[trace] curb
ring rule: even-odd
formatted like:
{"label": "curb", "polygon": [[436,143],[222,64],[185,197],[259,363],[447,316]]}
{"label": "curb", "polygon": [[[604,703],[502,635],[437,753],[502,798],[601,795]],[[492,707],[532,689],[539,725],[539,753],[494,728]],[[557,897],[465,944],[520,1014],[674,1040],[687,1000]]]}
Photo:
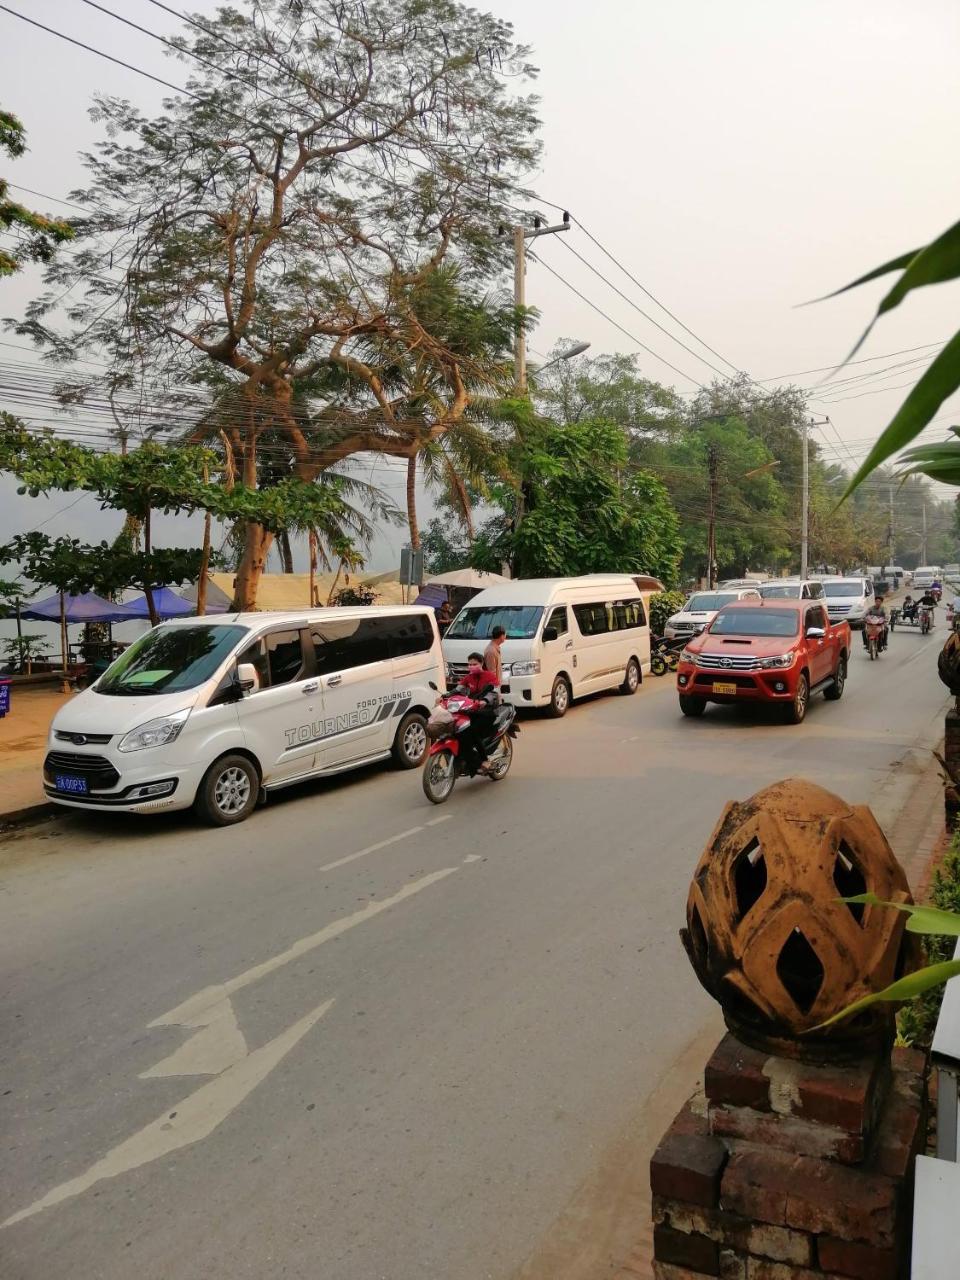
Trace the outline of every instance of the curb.
{"label": "curb", "polygon": [[0,833],[5,833],[14,829],[36,824],[56,814],[55,806],[45,801],[40,803],[27,806],[0,814]]}

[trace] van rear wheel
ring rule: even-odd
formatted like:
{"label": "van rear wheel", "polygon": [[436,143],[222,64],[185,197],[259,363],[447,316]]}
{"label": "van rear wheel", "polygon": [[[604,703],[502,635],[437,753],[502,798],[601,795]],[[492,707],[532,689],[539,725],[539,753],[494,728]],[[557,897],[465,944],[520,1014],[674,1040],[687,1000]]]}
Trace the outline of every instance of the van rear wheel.
{"label": "van rear wheel", "polygon": [[640,684],[641,677],[639,665],[635,659],[631,658],[628,662],[625,673],[625,677],[620,689],[623,694],[628,696],[635,694]]}
{"label": "van rear wheel", "polygon": [[260,780],[256,769],[249,759],[239,754],[229,754],[216,761],[207,771],[199,787],[194,803],[195,812],[204,821],[211,825],[222,826],[234,825],[245,820],[257,805],[260,791]]}
{"label": "van rear wheel", "polygon": [[395,762],[400,768],[409,769],[417,768],[423,763],[428,747],[427,725],[426,717],[418,712],[410,712],[402,719],[396,734],[392,751]]}

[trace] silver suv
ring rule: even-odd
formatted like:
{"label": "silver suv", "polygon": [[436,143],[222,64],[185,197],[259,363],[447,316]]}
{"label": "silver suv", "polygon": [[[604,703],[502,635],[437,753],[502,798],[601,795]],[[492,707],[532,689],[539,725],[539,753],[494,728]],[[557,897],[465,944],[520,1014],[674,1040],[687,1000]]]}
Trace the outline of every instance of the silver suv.
{"label": "silver suv", "polygon": [[769,580],[761,584],[759,589],[762,599],[822,599],[825,593],[822,582],[812,579],[802,580],[798,578],[782,578]]}

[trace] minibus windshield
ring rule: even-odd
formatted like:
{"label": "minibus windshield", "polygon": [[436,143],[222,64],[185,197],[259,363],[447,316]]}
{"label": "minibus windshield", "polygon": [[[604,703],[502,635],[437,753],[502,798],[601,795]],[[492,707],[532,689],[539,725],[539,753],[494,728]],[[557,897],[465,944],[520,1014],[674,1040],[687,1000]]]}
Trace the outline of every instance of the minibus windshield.
{"label": "minibus windshield", "polygon": [[144,696],[182,691],[197,687],[211,677],[223,660],[247,632],[246,628],[232,625],[178,626],[160,626],[141,637],[128,648],[96,683],[96,693],[112,696]]}
{"label": "minibus windshield", "polygon": [[495,627],[503,627],[508,639],[535,637],[543,612],[543,607],[539,606],[492,606],[467,608],[460,613],[446,633],[446,639],[488,639]]}

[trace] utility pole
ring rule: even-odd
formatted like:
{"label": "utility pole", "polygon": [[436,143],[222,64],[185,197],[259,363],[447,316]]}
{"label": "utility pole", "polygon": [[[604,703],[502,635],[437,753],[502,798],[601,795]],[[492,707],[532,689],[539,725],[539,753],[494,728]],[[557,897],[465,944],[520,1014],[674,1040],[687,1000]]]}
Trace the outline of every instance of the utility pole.
{"label": "utility pole", "polygon": [[927,555],[927,511],[926,502],[922,503],[922,520],[921,563],[926,566],[928,562]]}
{"label": "utility pole", "polygon": [[803,420],[802,429],[802,517],[801,540],[801,559],[800,574],[801,580],[805,580],[808,576],[809,508],[809,430],[824,424],[815,422],[812,418]]}
{"label": "utility pole", "polygon": [[[543,227],[539,218],[535,218],[533,229],[527,230],[521,225],[513,226],[514,254],[514,303],[518,309],[526,306],[525,283],[526,241],[542,236],[568,231],[571,225],[569,213],[564,212],[562,223]],[[526,349],[525,329],[519,324],[515,341],[515,388],[518,395],[524,397],[527,393]]]}
{"label": "utility pole", "polygon": [[719,448],[712,442],[708,448],[708,463],[709,485],[708,513],[707,564],[707,586],[710,591],[715,587],[716,541],[716,517],[719,486]]}
{"label": "utility pole", "polygon": [[889,485],[888,490],[889,506],[888,529],[888,566],[892,568],[894,562],[894,548],[895,544],[894,523],[894,485]]}

